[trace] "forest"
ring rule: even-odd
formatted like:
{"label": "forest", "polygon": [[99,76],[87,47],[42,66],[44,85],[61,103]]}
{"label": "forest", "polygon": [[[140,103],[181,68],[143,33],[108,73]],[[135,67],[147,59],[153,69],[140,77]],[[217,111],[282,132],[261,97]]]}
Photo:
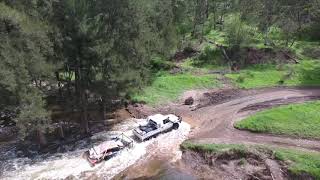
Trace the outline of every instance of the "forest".
{"label": "forest", "polygon": [[[101,119],[114,100],[125,99],[130,99],[130,95],[152,81],[152,77],[155,71],[169,68],[176,52],[192,52],[194,44],[204,41],[208,44],[200,55],[196,64],[226,64],[235,69],[246,65],[241,56],[246,47],[254,46],[288,52],[298,40],[319,41],[320,22],[319,1],[315,0],[298,1],[276,0],[269,1],[261,0],[250,1],[244,0],[232,0],[228,1],[210,0],[190,1],[186,0],[156,1],[139,0],[134,2],[127,0],[114,1],[102,0],[93,1],[83,0],[68,0],[64,1],[42,0],[5,0],[0,4],[1,30],[1,64],[0,69],[1,113],[14,121],[19,129],[21,139],[35,132],[39,134],[46,133],[51,127],[52,123],[64,123],[64,119],[52,119],[52,106],[59,105],[65,111],[79,113],[81,118],[76,121],[81,124],[81,132],[89,134],[88,119],[88,112],[90,108],[95,107],[101,110]],[[211,44],[218,47],[222,51],[217,51],[207,48]],[[319,50],[310,48],[307,50],[316,56]],[[225,41],[219,42],[220,31],[224,33]],[[295,61],[296,57],[289,57]]]}
{"label": "forest", "polygon": [[[47,148],[53,141],[71,139],[71,143],[93,135],[97,130],[92,126],[94,122],[110,119],[110,115],[120,109],[145,105],[155,109],[163,107],[170,102],[179,100],[185,91],[193,89],[221,89],[225,86],[230,86],[237,91],[275,87],[320,87],[320,0],[315,0],[0,0],[0,129],[0,143],[14,139],[22,145],[35,145],[39,150]],[[245,123],[236,123],[236,129],[250,129],[255,132],[264,131],[269,121],[259,127],[252,120]],[[319,129],[315,129],[312,133],[303,133],[311,127],[291,132],[284,123],[283,132],[290,131],[290,135],[301,135],[306,138],[318,136]],[[220,96],[209,100],[211,104],[222,101]],[[315,114],[310,118],[319,123],[319,116]],[[239,95],[227,94],[225,98],[232,98]],[[319,104],[313,104],[312,110],[320,108]],[[267,132],[283,133],[271,128]],[[298,125],[303,117],[294,122]]]}

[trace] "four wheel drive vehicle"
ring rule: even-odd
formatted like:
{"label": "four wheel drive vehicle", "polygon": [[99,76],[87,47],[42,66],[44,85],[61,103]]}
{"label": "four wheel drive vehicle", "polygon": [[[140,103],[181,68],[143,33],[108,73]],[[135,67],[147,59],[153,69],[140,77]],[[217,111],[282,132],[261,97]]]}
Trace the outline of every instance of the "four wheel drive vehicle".
{"label": "four wheel drive vehicle", "polygon": [[182,119],[181,117],[171,114],[167,115],[155,114],[157,115],[149,116],[147,119],[145,124],[143,125],[141,125],[133,130],[133,134],[137,137],[142,141],[143,141],[150,138],[155,136],[163,132],[165,132],[169,131],[173,129],[178,129],[179,127],[179,123],[181,123]]}
{"label": "four wheel drive vehicle", "polygon": [[122,150],[128,147],[132,147],[133,145],[133,140],[123,134],[121,134],[121,135],[109,141],[104,142],[97,146],[95,146],[83,153],[83,157],[89,162],[92,167],[104,160],[107,160],[119,153]]}

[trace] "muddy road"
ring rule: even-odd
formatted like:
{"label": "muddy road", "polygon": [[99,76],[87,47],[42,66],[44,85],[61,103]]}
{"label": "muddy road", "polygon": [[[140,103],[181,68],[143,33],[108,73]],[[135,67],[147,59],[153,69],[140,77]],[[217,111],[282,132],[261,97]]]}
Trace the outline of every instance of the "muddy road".
{"label": "muddy road", "polygon": [[[238,130],[233,127],[234,123],[262,110],[282,105],[298,103],[320,99],[320,88],[267,88],[269,89],[251,90],[213,90],[212,92],[198,91],[192,91],[185,93],[188,95],[182,99],[192,96],[195,100],[195,104],[191,106],[182,105],[182,101],[177,104],[171,104],[159,109],[150,110],[150,107],[144,108],[140,107],[143,113],[148,113],[161,112],[166,113],[173,112],[183,117],[184,121],[191,125],[191,132],[189,135],[189,140],[198,143],[215,143],[238,144],[256,144],[270,146],[296,148],[312,151],[316,151],[320,150],[320,141],[316,140],[304,139],[266,134],[259,134]],[[182,179],[195,179],[207,177],[218,179],[240,179],[236,176],[230,176],[234,170],[235,166],[227,171],[221,171],[221,167],[214,169],[208,168],[206,163],[197,163],[197,156],[185,154],[183,154],[182,158],[172,162],[172,160],[163,158],[153,155],[147,156],[141,159],[117,176],[116,179]],[[270,166],[269,171],[274,171],[273,176],[281,176],[284,174],[277,172],[282,172],[278,164],[271,159],[267,159],[267,161],[262,163],[263,166]],[[200,168],[199,172],[194,169]],[[192,165],[199,166],[194,168]]]}
{"label": "muddy road", "polygon": [[250,90],[243,92],[238,92],[239,96],[223,103],[219,103],[209,104],[205,102],[208,105],[201,105],[201,100],[199,103],[201,108],[191,111],[190,112],[190,107],[184,106],[179,106],[173,107],[173,111],[182,116],[195,127],[194,128],[189,138],[193,141],[204,143],[225,143],[258,144],[300,148],[319,151],[320,149],[320,141],[303,139],[278,135],[262,134],[253,133],[246,131],[238,130],[233,127],[234,123],[243,119],[259,111],[269,108],[282,105],[297,103],[301,103],[312,100],[320,100],[320,88],[270,88],[272,89]]}

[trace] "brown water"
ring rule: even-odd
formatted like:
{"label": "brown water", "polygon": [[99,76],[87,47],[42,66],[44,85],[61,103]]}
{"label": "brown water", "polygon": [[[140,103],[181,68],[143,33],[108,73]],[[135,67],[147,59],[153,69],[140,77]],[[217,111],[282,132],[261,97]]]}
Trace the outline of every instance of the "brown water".
{"label": "brown water", "polygon": [[[148,160],[148,157],[158,157],[160,160],[170,156],[173,160],[180,157],[179,145],[187,138],[191,127],[186,123],[182,122],[179,129],[160,135],[157,137],[145,142],[134,142],[133,148],[123,150],[119,155],[92,168],[81,155],[90,145],[86,145],[85,142],[76,142],[80,144],[84,143],[84,145],[79,146],[80,148],[74,151],[50,155],[40,155],[34,158],[22,158],[16,157],[0,163],[0,171],[2,168],[2,172],[0,175],[0,179],[62,179],[70,177],[77,179],[82,178],[87,178],[96,177],[99,179],[110,179],[112,178],[129,167],[134,165],[141,160]],[[140,124],[137,124],[145,120],[130,119],[115,126],[111,131],[103,132],[94,135],[91,139],[94,139],[98,143],[106,140],[113,136],[116,136],[124,132],[127,135],[132,137],[132,130]],[[154,169],[158,169],[159,176],[165,176],[173,174],[166,171],[162,163],[156,163],[153,165],[149,165]]]}

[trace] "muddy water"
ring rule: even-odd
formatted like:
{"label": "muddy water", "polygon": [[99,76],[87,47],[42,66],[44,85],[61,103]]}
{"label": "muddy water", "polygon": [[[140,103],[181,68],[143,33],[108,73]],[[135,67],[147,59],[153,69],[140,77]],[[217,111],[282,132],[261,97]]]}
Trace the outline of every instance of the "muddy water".
{"label": "muddy water", "polygon": [[[126,149],[117,156],[92,168],[80,155],[91,146],[86,141],[78,142],[79,148],[75,151],[51,155],[42,155],[32,159],[26,158],[15,158],[2,162],[0,166],[3,171],[0,175],[0,179],[49,179],[80,178],[89,179],[93,177],[101,179],[110,179],[119,173],[123,171],[137,162],[149,156],[165,157],[169,157],[169,153],[173,161],[181,156],[181,152],[179,150],[179,144],[186,139],[190,130],[190,126],[186,123],[182,122],[178,130],[174,130],[168,133],[162,134],[157,137],[145,142],[141,142],[135,141],[134,145],[131,149]],[[104,141],[120,134],[123,132],[127,135],[133,137],[132,133],[132,129],[138,126],[143,120],[129,119],[117,125],[110,131],[97,134],[92,137],[90,141],[94,142],[98,144]],[[166,176],[166,171],[161,171],[162,175]]]}

